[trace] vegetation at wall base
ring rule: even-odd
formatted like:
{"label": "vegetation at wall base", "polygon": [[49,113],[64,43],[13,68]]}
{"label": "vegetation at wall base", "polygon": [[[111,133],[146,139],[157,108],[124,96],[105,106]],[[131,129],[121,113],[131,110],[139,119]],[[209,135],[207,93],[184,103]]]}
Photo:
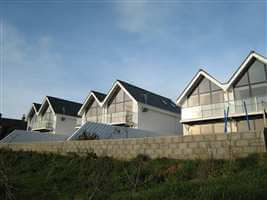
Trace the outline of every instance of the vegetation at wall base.
{"label": "vegetation at wall base", "polygon": [[180,199],[178,200],[195,199],[205,200],[212,199],[232,199],[236,200],[241,199],[267,199],[267,153],[256,154],[252,154],[246,158],[231,160],[174,160],[165,158],[157,159],[151,159],[145,155],[140,155],[129,161],[123,161],[105,157],[98,157],[93,153],[89,153],[85,156],[81,156],[72,153],[65,156],[56,154],[43,154],[32,152],[17,152],[1,149],[0,152],[0,200],[11,199],[25,200],[33,199],[43,200],[60,199],[64,200],[71,199],[76,200],[91,199],[139,199],[145,200],[166,199]]}

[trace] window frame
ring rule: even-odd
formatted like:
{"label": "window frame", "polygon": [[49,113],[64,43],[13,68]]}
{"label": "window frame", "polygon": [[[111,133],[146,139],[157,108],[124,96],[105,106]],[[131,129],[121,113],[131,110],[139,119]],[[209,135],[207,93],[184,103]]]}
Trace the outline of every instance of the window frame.
{"label": "window frame", "polygon": [[[186,98],[185,103],[186,106],[183,108],[187,108],[200,106],[207,105],[215,104],[217,103],[213,103],[212,98],[213,92],[222,92],[223,98],[223,102],[220,103],[224,103],[225,102],[224,97],[224,91],[220,88],[214,83],[205,77],[198,83],[198,85],[194,90],[194,91],[189,94]],[[208,81],[209,85],[209,91],[207,92],[200,92],[200,91],[199,87],[203,80],[204,80]],[[204,94],[209,94],[210,98],[210,103],[208,104],[201,104],[200,99],[201,101],[201,95],[206,95]],[[196,105],[189,105],[190,99],[193,96],[198,96],[198,104]],[[212,86],[212,84],[213,84],[218,87],[215,90]],[[194,92],[197,91],[196,93]]]}
{"label": "window frame", "polygon": [[[252,92],[252,88],[253,86],[262,84],[267,83],[267,69],[266,64],[264,64],[265,72],[266,72],[265,75],[265,80],[260,82],[252,83],[251,84],[250,77],[250,72],[249,74],[250,67],[258,60],[255,60],[247,69],[243,76],[246,74],[248,78],[248,84],[246,85],[239,86],[236,84],[233,86],[234,100],[237,100],[236,90],[237,88],[246,87],[248,86],[249,88],[249,98],[252,98],[253,96]],[[240,81],[242,79],[241,77]],[[260,62],[259,60],[258,62]],[[254,97],[256,97],[255,95]]]}
{"label": "window frame", "polygon": [[[122,88],[118,88],[117,91],[115,91],[114,95],[108,104],[107,108],[108,114],[124,112],[126,112],[126,103],[128,102],[132,102],[131,98],[130,98]],[[122,101],[116,101],[118,100],[117,97],[120,92],[124,93],[123,94],[123,98]],[[112,104],[115,107],[114,112],[110,112],[109,109],[109,108]],[[120,105],[118,104],[122,104],[122,109],[123,107],[122,111],[120,108],[119,112],[117,107]],[[129,112],[128,110],[127,112]]]}

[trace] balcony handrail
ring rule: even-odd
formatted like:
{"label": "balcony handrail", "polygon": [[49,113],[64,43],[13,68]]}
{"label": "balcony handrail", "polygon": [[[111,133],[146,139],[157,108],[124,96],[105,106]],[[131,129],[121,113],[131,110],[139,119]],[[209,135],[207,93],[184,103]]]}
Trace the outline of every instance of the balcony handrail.
{"label": "balcony handrail", "polygon": [[118,112],[108,113],[104,115],[105,120],[109,123],[132,123],[134,122],[134,118],[136,115],[136,113],[131,111],[121,111],[123,112]]}
{"label": "balcony handrail", "polygon": [[47,128],[53,128],[53,126],[54,120],[44,119],[46,120],[40,120],[36,121],[33,125],[32,123],[32,129]]}
{"label": "balcony handrail", "polygon": [[[229,115],[240,114],[244,114],[245,110],[244,109],[244,103],[242,102],[246,102],[246,105],[249,113],[256,112],[261,112],[265,109],[267,108],[267,94],[262,96],[253,97],[239,100],[233,100],[222,103],[204,105],[192,107],[184,108],[182,108],[182,120],[194,119],[212,117],[219,117],[224,115],[224,111],[228,106],[229,108]],[[186,116],[187,114],[191,116]],[[189,111],[188,113],[186,112]]]}

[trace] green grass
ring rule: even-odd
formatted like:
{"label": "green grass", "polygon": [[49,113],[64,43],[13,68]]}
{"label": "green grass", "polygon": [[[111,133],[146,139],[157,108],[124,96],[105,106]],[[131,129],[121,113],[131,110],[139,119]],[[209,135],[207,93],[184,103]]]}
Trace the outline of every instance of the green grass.
{"label": "green grass", "polygon": [[75,154],[70,154],[67,156],[52,154],[40,154],[32,152],[14,152],[10,150],[0,150],[0,199],[28,199],[40,200],[69,199],[142,199],[146,200],[165,199],[201,199],[205,200],[210,199],[232,199],[236,200],[241,199],[267,199],[267,153],[259,154],[253,154],[246,158],[232,161],[218,160],[173,160],[164,158],[152,160],[145,156],[141,155],[130,161],[121,161],[105,157],[97,157],[92,153],[82,157]]}

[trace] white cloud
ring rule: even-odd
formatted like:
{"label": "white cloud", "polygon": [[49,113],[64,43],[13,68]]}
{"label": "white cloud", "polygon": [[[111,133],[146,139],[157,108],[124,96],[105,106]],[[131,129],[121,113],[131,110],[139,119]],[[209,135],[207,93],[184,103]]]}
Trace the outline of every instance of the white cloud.
{"label": "white cloud", "polygon": [[118,3],[116,8],[119,13],[120,17],[119,25],[121,29],[130,32],[142,32],[146,30],[144,29],[147,29],[147,11],[146,7],[147,5],[147,1],[143,1],[143,2],[134,3],[124,2]]}
{"label": "white cloud", "polygon": [[9,24],[5,24],[4,29],[4,59],[3,98],[1,98],[3,104],[2,112],[4,117],[21,118],[22,114],[27,113],[32,102],[41,102],[45,95],[64,97],[68,98],[68,97],[73,95],[79,99],[82,94],[79,89],[69,91],[68,84],[67,86],[68,81],[62,81],[62,74],[64,71],[63,57],[59,52],[55,52],[53,36],[47,35],[43,35],[36,39],[35,38],[27,37],[19,30],[14,26]]}
{"label": "white cloud", "polygon": [[155,3],[157,2],[153,2],[146,0],[141,1],[121,1],[115,4],[115,9],[119,15],[119,19],[118,24],[122,31],[126,31],[132,33],[139,33],[143,34],[146,33],[159,32],[163,31],[165,27],[164,24],[166,19],[171,16],[173,9],[170,5],[163,5]]}

